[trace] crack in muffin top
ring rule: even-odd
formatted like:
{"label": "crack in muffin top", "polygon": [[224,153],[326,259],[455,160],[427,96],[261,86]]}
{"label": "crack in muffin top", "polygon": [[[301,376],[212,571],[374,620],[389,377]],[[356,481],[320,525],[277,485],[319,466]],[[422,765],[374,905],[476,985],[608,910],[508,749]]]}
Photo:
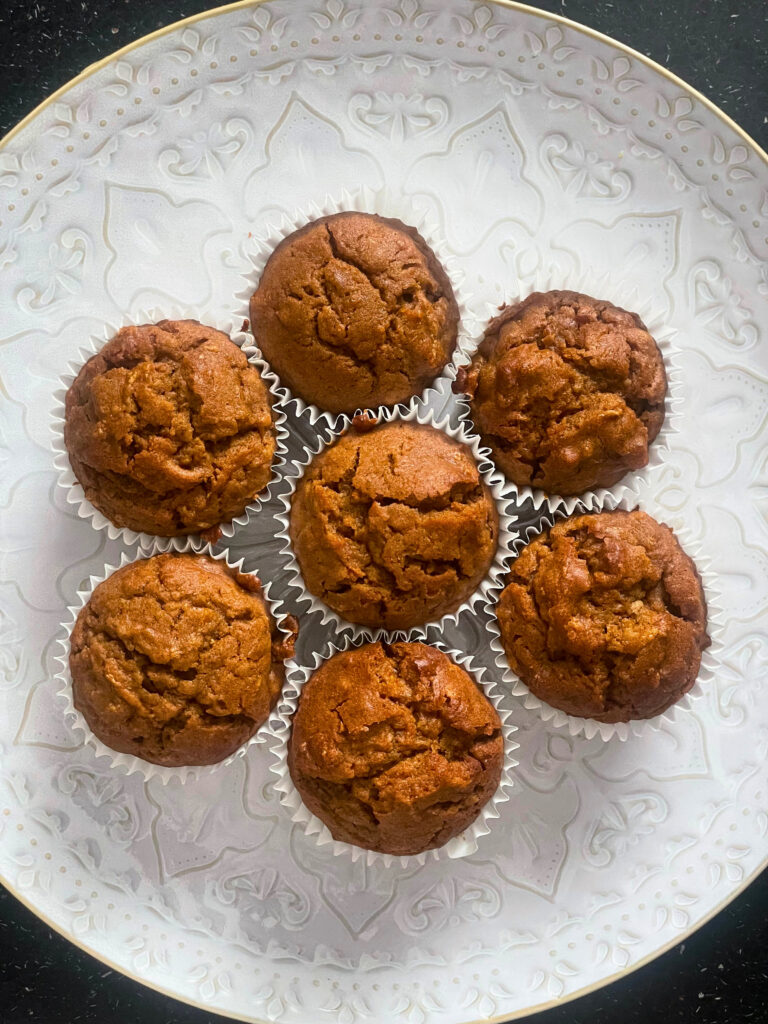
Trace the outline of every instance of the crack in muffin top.
{"label": "crack in muffin top", "polygon": [[157,535],[172,536],[203,531],[235,517],[269,484],[276,444],[269,393],[258,371],[226,334],[191,320],[163,322],[125,327],[83,366],[66,395],[65,440],[72,468],[89,501],[116,525]]}
{"label": "crack in muffin top", "polygon": [[363,625],[394,630],[411,628],[455,611],[477,588],[493,561],[498,539],[498,520],[494,500],[468,448],[432,427],[394,421],[362,434],[352,430],[313,459],[298,485],[291,505],[290,536],[306,587],[344,619]]}
{"label": "crack in muffin top", "polygon": [[372,643],[334,655],[317,669],[303,689],[292,724],[288,758],[290,773],[306,805],[328,825],[335,838],[381,852],[404,856],[440,846],[469,826],[499,785],[503,756],[503,741],[498,713],[465,670],[440,651],[421,643]]}
{"label": "crack in muffin top", "polygon": [[292,654],[292,637],[281,637],[263,599],[258,578],[237,572],[219,561],[204,555],[164,554],[128,564],[100,583],[79,615],[71,639],[70,665],[75,706],[81,711],[95,735],[112,748],[164,766],[217,763],[242,745],[267,718],[283,684],[283,660]]}
{"label": "crack in muffin top", "polygon": [[479,432],[492,449],[497,464],[516,485],[537,487],[551,494],[576,495],[598,487],[611,487],[630,471],[647,465],[649,444],[656,438],[663,422],[667,382],[661,351],[638,316],[604,301],[567,290],[533,294],[521,302],[506,308],[488,325],[483,341],[469,366],[460,373],[454,389],[468,393],[472,416]]}
{"label": "crack in muffin top", "polygon": [[570,714],[610,723],[653,717],[663,712],[695,684],[703,651],[709,644],[706,605],[701,581],[693,561],[684,553],[671,529],[637,510],[580,515],[561,521],[526,545],[511,567],[508,582],[499,599],[497,614],[502,642],[511,668],[539,699]]}
{"label": "crack in muffin top", "polygon": [[397,220],[349,211],[315,220],[284,239],[270,257],[250,302],[251,327],[258,345],[274,370],[294,394],[326,411],[351,413],[360,408],[396,404],[422,392],[452,357],[458,333],[458,309],[449,280],[438,259],[415,229]]}

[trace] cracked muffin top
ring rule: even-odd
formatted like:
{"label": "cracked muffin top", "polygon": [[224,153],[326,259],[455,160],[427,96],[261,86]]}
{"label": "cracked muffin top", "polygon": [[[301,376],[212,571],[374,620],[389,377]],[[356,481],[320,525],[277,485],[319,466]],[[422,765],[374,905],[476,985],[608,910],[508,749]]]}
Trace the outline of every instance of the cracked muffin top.
{"label": "cracked muffin top", "polygon": [[475,591],[493,561],[498,539],[498,520],[494,501],[468,448],[432,427],[393,421],[362,434],[353,429],[313,459],[295,491],[290,514],[290,538],[306,587],[344,619],[365,626],[401,631],[431,621],[456,610]]}
{"label": "cracked muffin top", "polygon": [[84,365],[67,393],[64,434],[71,466],[89,501],[115,525],[160,536],[184,535],[210,529],[237,516],[269,483],[276,442],[268,391],[258,371],[226,334],[192,320],[166,321],[124,328]]}
{"label": "cracked muffin top", "polygon": [[470,826],[499,785],[503,759],[503,740],[498,713],[466,671],[439,650],[421,643],[372,643],[337,654],[323,663],[304,686],[292,724],[288,755],[290,774],[306,806],[327,825],[335,839],[388,854],[410,855],[441,846]]}
{"label": "cracked muffin top", "polygon": [[630,471],[647,465],[649,446],[662,427],[667,383],[661,351],[638,316],[603,301],[570,291],[536,292],[521,302],[507,307],[488,325],[483,340],[470,365],[459,373],[454,389],[468,393],[472,417],[480,435],[491,448],[498,467],[518,486],[530,485],[551,494],[578,495],[595,488],[612,486]]}
{"label": "cracked muffin top", "polygon": [[284,680],[283,661],[292,655],[296,629],[290,617],[284,624],[289,633],[280,634],[265,604],[257,577],[233,571],[223,563],[204,555],[164,554],[127,564],[98,585],[78,617],[71,639],[70,664],[74,702],[95,735],[111,748],[163,766],[204,765],[220,762],[248,740],[266,719],[276,701]]}
{"label": "cracked muffin top", "polygon": [[361,213],[342,213],[318,219],[285,238],[270,256],[250,304],[251,329],[262,352],[283,383],[297,396],[325,411],[339,413],[398,403],[421,393],[451,359],[457,341],[458,309],[449,279],[438,260],[416,230],[399,221]]}
{"label": "cracked muffin top", "polygon": [[539,699],[571,715],[611,723],[650,718],[663,712],[694,686],[703,651],[709,644],[705,598],[697,568],[680,546],[672,530],[639,510],[579,515],[560,522],[531,541],[512,564],[508,582],[499,599],[497,613],[502,642],[511,668]]}

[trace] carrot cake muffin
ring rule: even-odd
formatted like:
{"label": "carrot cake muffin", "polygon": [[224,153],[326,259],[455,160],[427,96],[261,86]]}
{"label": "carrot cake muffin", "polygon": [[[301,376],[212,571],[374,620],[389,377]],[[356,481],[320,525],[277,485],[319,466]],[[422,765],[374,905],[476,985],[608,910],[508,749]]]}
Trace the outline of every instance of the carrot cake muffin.
{"label": "carrot cake muffin", "polygon": [[75,707],[81,711],[93,733],[111,748],[163,766],[204,765],[221,761],[247,741],[267,718],[284,682],[283,660],[293,655],[294,622],[288,620],[293,636],[280,634],[269,612],[256,577],[231,570],[222,562],[204,555],[164,554],[127,564],[97,586],[86,606],[81,610],[71,637],[70,667]]}
{"label": "carrot cake muffin", "polygon": [[312,460],[295,492],[290,513],[290,537],[307,589],[346,620],[366,626],[395,630],[412,628],[455,611],[475,590],[492,564],[498,540],[498,521],[493,497],[483,480],[470,450],[433,427],[394,421],[362,434],[353,429]]}
{"label": "carrot cake muffin", "polygon": [[226,334],[192,320],[164,320],[159,323],[125,327],[83,366],[66,395],[65,438],[71,466],[89,501],[115,525],[156,535],[171,536],[205,531],[237,516],[269,483],[275,449],[275,429],[268,391],[259,373]]}
{"label": "carrot cake muffin", "polygon": [[416,230],[400,221],[363,213],[347,212],[317,219],[284,239],[271,256],[250,302],[251,327],[258,346],[283,383],[297,396],[323,409],[335,413],[398,403],[422,392],[450,361],[457,341],[458,309],[450,282],[437,258]]}
{"label": "carrot cake muffin", "polygon": [[512,670],[539,699],[571,715],[611,723],[656,717],[683,696],[696,681],[703,650],[709,645],[705,597],[696,567],[680,546],[672,530],[640,510],[579,515],[560,522],[531,541],[511,566],[509,581],[498,600],[497,613],[502,643]]}
{"label": "carrot cake muffin", "polygon": [[460,373],[453,388],[468,393],[472,418],[484,442],[491,448],[498,467],[518,486],[530,485],[551,494],[576,495],[592,489],[612,486],[628,472],[647,465],[649,446],[663,425],[666,376],[661,351],[638,316],[603,301],[570,291],[536,292],[521,302],[507,307],[490,322],[472,363]]}
{"label": "carrot cake muffin", "polygon": [[292,724],[288,755],[289,772],[306,806],[327,825],[335,839],[387,854],[408,855],[439,847],[470,826],[499,785],[503,759],[503,739],[498,714],[466,671],[437,649],[421,643],[372,643],[337,654],[322,664],[304,686]]}

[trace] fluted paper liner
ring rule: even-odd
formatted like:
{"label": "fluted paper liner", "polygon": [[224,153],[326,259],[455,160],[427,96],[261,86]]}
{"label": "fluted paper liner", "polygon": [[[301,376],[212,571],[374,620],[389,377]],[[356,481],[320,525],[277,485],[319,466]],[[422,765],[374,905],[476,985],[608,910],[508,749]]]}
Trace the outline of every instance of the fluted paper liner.
{"label": "fluted paper liner", "polygon": [[[535,273],[519,281],[517,295],[504,305],[513,305],[533,293],[555,290],[571,290],[607,301],[639,316],[661,351],[667,378],[664,421],[656,438],[649,446],[649,460],[645,467],[627,472],[623,478],[611,487],[590,490],[576,496],[560,496],[529,486],[518,486],[505,477],[504,494],[519,503],[530,500],[535,508],[543,512],[562,511],[569,515],[580,506],[590,512],[600,509],[606,501],[637,500],[655,478],[658,468],[668,461],[674,436],[679,430],[683,397],[683,384],[675,331],[667,326],[665,315],[651,297],[641,295],[636,288],[610,274],[596,275],[585,272],[576,275],[559,272],[546,267],[539,267]],[[503,307],[487,304],[485,319],[468,346],[469,352],[474,352],[482,340],[489,321],[499,315]],[[468,396],[460,393],[457,397],[461,417],[472,433],[477,433]],[[492,461],[494,457],[481,437],[481,444]]]}
{"label": "fluted paper liner", "polygon": [[347,632],[358,638],[376,639],[395,636],[408,640],[424,638],[428,629],[458,622],[460,616],[486,601],[491,590],[503,577],[513,550],[513,544],[518,535],[513,528],[513,520],[507,510],[508,502],[503,495],[503,480],[480,447],[477,437],[471,436],[462,425],[451,428],[448,415],[436,421],[433,413],[414,400],[406,413],[397,408],[381,410],[377,422],[382,424],[394,421],[415,423],[433,427],[466,446],[474,457],[482,479],[489,488],[497,510],[499,524],[497,549],[485,578],[471,595],[453,612],[410,629],[396,630],[363,626],[345,620],[306,588],[291,543],[289,528],[291,503],[296,489],[306,470],[315,457],[339,439],[352,422],[349,417],[343,417],[345,425],[326,441],[319,439],[315,449],[306,448],[303,461],[295,463],[283,478],[289,488],[278,497],[284,509],[274,516],[281,527],[275,538],[282,542],[281,552],[285,559],[285,569],[289,586],[297,592],[296,600],[305,606],[301,611],[321,614],[323,624],[332,623],[341,634]]}
{"label": "fluted paper liner", "polygon": [[470,855],[477,850],[480,838],[490,831],[493,821],[500,816],[500,805],[509,800],[509,791],[513,784],[513,769],[519,763],[511,755],[520,746],[511,738],[518,729],[511,722],[511,708],[505,703],[503,691],[496,682],[486,680],[484,667],[475,664],[471,656],[459,652],[438,641],[430,641],[429,645],[438,649],[467,671],[496,710],[500,718],[504,749],[504,756],[500,782],[494,794],[485,805],[473,823],[460,835],[450,840],[441,847],[418,854],[399,856],[372,851],[334,839],[328,827],[305,806],[291,778],[287,762],[287,751],[292,717],[297,708],[302,688],[322,663],[334,655],[371,641],[367,638],[342,638],[335,643],[329,642],[322,653],[315,653],[313,665],[301,666],[293,664],[280,700],[267,726],[271,757],[270,770],[277,778],[275,788],[292,821],[320,846],[329,846],[333,856],[350,856],[353,862],[363,857],[368,866],[379,864],[388,867],[395,863],[402,867],[422,865],[432,860],[443,859],[450,860]]}
{"label": "fluted paper liner", "polygon": [[[87,586],[77,591],[77,602],[67,608],[68,617],[61,625],[58,641],[62,653],[55,656],[61,667],[54,677],[62,684],[57,692],[60,710],[63,702],[63,713],[71,722],[73,731],[80,736],[96,757],[108,759],[111,767],[122,774],[129,775],[137,773],[147,780],[155,778],[166,784],[173,779],[186,782],[225,768],[244,755],[249,748],[265,742],[268,719],[259,728],[255,734],[233,753],[217,764],[169,767],[153,764],[134,755],[114,751],[95,736],[81,712],[74,706],[71,676],[69,666],[70,638],[79,614],[88,602],[96,587],[119,569],[128,565],[162,553],[206,555],[223,562],[231,569],[242,574],[255,576],[262,584],[262,596],[279,633],[289,637],[289,631],[284,627],[285,614],[281,602],[270,598],[270,584],[262,582],[257,571],[246,572],[242,569],[243,557],[235,562],[231,561],[226,550],[216,553],[209,544],[201,548],[188,539],[187,547],[180,551],[167,552],[159,548],[121,553],[120,565],[105,565],[102,575],[90,575]],[[291,659],[284,662],[286,679],[293,663]]]}
{"label": "fluted paper liner", "polygon": [[[441,233],[437,223],[426,210],[411,197],[387,188],[374,190],[366,186],[353,190],[344,190],[337,198],[327,195],[322,202],[313,202],[289,215],[285,214],[250,240],[241,274],[241,287],[236,291],[243,319],[250,319],[249,301],[259,282],[267,262],[277,246],[291,234],[317,219],[343,212],[360,212],[398,219],[408,226],[415,228],[436,256],[450,281],[458,308],[459,318],[457,341],[452,357],[425,390],[391,407],[405,410],[414,399],[426,398],[439,387],[441,381],[454,379],[458,367],[467,361],[473,350],[476,322],[469,310],[473,298],[464,286],[464,273]],[[312,425],[322,420],[334,430],[342,417],[355,414],[331,413],[305,401],[281,383],[277,389],[282,402],[299,416],[306,410]],[[264,359],[254,337],[250,336],[246,352],[260,359]],[[356,411],[377,415],[384,406],[377,406]]]}
{"label": "fluted paper liner", "polygon": [[286,461],[288,433],[277,377],[257,354],[246,350],[247,337],[241,329],[242,319],[231,317],[215,323],[204,311],[190,307],[141,310],[123,324],[105,323],[102,334],[91,336],[80,350],[78,360],[69,363],[67,372],[61,376],[53,395],[54,403],[52,418],[54,465],[58,472],[58,486],[63,489],[68,504],[75,506],[78,516],[99,530],[106,530],[110,539],[120,539],[128,545],[138,544],[142,549],[160,551],[186,551],[190,539],[199,546],[205,543],[200,534],[190,534],[173,537],[163,537],[116,526],[88,500],[72,469],[64,438],[66,394],[85,362],[100,351],[118,332],[122,326],[156,323],[161,320],[193,319],[223,332],[244,351],[249,361],[259,372],[269,392],[275,424],[275,450],[270,481],[262,492],[249,502],[241,514],[219,525],[222,537],[229,539],[267,502],[280,479],[282,467]]}
{"label": "fluted paper liner", "polygon": [[[622,741],[632,736],[640,736],[673,724],[705,695],[707,683],[713,680],[718,665],[723,642],[724,618],[715,574],[709,570],[710,561],[703,551],[701,543],[693,539],[690,530],[684,525],[673,525],[654,515],[658,522],[670,526],[683,551],[692,559],[701,579],[707,610],[707,630],[711,643],[703,653],[697,678],[691,689],[661,714],[649,719],[635,719],[625,723],[604,723],[593,719],[573,716],[553,707],[535,696],[510,667],[502,644],[495,606],[505,583],[496,588],[486,608],[489,613],[490,646],[494,653],[500,680],[513,696],[521,698],[526,709],[538,711],[543,721],[556,728],[567,730],[572,737],[582,736],[589,740],[598,735],[605,741],[615,738]],[[544,517],[539,527],[529,527],[524,538],[519,538],[515,545],[515,556],[540,533],[566,517],[565,511]],[[578,508],[574,514],[590,511],[596,513],[618,509],[631,510],[638,507],[637,502],[626,499],[616,501],[608,498],[601,508],[589,510]]]}

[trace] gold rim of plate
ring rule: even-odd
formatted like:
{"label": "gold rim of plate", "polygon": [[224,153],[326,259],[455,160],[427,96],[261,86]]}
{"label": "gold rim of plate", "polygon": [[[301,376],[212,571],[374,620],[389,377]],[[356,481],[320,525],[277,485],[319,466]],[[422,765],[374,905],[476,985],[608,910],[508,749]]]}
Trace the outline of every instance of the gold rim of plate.
{"label": "gold rim of plate", "polygon": [[[563,25],[588,37],[609,45],[647,66],[682,89],[713,113],[743,139],[768,166],[768,153],[745,131],[713,102],[678,76],[642,53],[611,37],[565,17],[513,0],[485,0],[491,3]],[[112,61],[185,26],[238,9],[257,6],[269,0],[238,0],[233,3],[213,8],[171,23],[141,37],[88,66],[45,99],[16,124],[0,141],[0,151],[43,111],[72,87],[84,81]],[[609,985],[620,978],[635,972],[672,949],[710,921],[746,890],[768,864],[768,854],[764,863],[732,893],[686,931],[636,963],[561,998],[550,1000],[513,1013],[469,1021],[465,1024],[496,1024],[519,1019],[572,1001]],[[0,881],[9,892],[51,929],[81,950],[112,969],[157,992],[205,1011],[251,1024],[270,1024],[262,1018],[223,1011],[148,981],[132,971],[84,945],[26,899],[0,874]]]}

